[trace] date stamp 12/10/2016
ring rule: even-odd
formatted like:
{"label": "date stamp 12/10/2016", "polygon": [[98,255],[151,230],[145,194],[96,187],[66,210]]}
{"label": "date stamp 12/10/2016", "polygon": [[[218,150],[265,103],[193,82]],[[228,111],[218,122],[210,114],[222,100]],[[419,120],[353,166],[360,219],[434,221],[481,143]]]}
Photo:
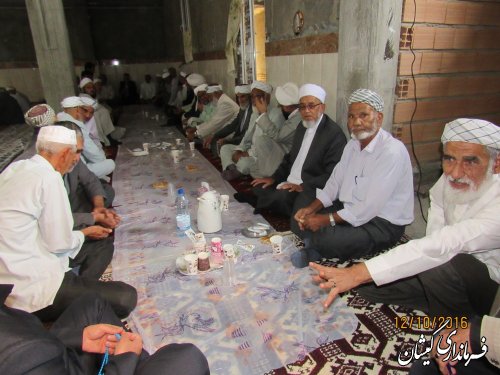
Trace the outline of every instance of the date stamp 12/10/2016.
{"label": "date stamp 12/10/2016", "polygon": [[444,324],[446,329],[457,328],[466,329],[468,326],[468,318],[464,316],[465,317],[437,316],[432,317],[426,316],[397,316],[395,319],[395,323],[396,327],[402,330],[409,330],[413,329],[420,330],[432,330],[438,327],[442,327]]}

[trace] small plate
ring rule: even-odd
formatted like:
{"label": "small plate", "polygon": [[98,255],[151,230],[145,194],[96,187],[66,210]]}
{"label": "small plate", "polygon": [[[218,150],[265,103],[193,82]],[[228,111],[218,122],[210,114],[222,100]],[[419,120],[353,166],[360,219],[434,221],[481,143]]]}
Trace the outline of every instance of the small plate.
{"label": "small plate", "polygon": [[264,237],[270,234],[272,230],[268,230],[264,229],[260,232],[258,232],[250,231],[249,228],[243,228],[242,230],[242,234],[247,237],[250,238],[259,238]]}

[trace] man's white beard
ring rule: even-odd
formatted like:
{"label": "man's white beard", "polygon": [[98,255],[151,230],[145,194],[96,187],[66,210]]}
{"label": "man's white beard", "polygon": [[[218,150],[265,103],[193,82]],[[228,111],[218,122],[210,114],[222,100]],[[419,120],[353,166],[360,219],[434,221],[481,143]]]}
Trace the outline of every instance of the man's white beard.
{"label": "man's white beard", "polygon": [[259,112],[256,106],[252,106],[252,109],[253,113],[258,114],[259,114]]}
{"label": "man's white beard", "polygon": [[[493,178],[492,165],[489,165],[485,178],[478,187],[473,181],[466,177],[455,180],[446,174],[446,182],[444,188],[444,200],[446,204],[456,205],[457,204],[465,204],[470,203],[480,198],[491,186],[494,182]],[[467,190],[458,189],[454,188],[450,185],[450,181],[468,184],[469,186]]]}
{"label": "man's white beard", "polygon": [[247,103],[243,105],[240,104],[240,109],[242,110],[246,110],[248,108],[249,104]]}
{"label": "man's white beard", "polygon": [[366,131],[356,134],[353,132],[351,132],[351,138],[359,141],[364,140],[372,136],[377,132],[377,128],[376,127],[369,131]]}
{"label": "man's white beard", "polygon": [[302,122],[304,127],[307,128],[311,128],[315,125],[316,121],[310,120],[303,120]]}
{"label": "man's white beard", "polygon": [[214,97],[212,100],[212,104],[215,106],[217,106],[219,99]]}

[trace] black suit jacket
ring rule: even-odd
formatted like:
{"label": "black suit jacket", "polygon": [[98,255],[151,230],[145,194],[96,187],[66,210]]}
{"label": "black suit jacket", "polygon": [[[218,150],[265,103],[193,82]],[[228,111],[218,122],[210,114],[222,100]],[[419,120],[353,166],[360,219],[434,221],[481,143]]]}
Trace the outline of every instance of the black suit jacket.
{"label": "black suit jacket", "polygon": [[[248,128],[250,119],[252,112],[252,108],[250,104],[245,110],[240,109],[240,110],[236,118],[230,123],[214,134],[213,140],[217,140],[228,136],[233,133],[233,137],[226,143],[239,145]],[[240,124],[246,112],[247,114],[245,121],[242,128],[240,128]]]}
{"label": "black suit jacket", "polygon": [[[325,114],[324,115],[317,129],[302,168],[301,177],[303,182],[304,188],[323,188],[331,174],[335,166],[340,160],[347,141],[341,127]],[[284,158],[281,164],[272,176],[277,184],[286,180],[290,173],[293,164],[300,150],[306,130],[301,121],[297,127],[294,138],[291,150]]]}

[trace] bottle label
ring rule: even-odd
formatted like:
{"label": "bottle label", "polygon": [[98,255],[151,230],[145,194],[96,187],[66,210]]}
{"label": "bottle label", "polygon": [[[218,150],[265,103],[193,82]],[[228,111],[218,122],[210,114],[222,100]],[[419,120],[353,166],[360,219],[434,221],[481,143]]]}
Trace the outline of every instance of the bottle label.
{"label": "bottle label", "polygon": [[183,232],[189,229],[190,229],[191,225],[190,224],[190,215],[188,214],[184,214],[182,215],[177,215],[176,218],[176,222],[177,228],[178,230]]}

